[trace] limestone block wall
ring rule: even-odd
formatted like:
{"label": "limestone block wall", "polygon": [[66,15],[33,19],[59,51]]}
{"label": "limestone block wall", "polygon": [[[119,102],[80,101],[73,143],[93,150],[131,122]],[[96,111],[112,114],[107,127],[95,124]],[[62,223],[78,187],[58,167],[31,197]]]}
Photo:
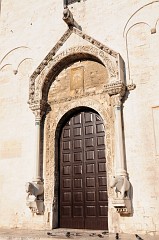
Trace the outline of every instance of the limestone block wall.
{"label": "limestone block wall", "polygon": [[[159,1],[141,0],[106,1],[82,0],[69,6],[77,23],[82,27],[82,31],[120,53],[125,63],[126,84],[134,83],[137,87],[125,95],[123,112],[124,122],[125,149],[127,165],[127,169],[132,186],[133,200],[133,214],[129,217],[121,217],[112,208],[109,229],[112,232],[117,230],[123,232],[140,232],[159,233],[159,208],[157,204],[159,197],[159,191],[157,187],[159,170],[159,100],[158,95],[159,83],[158,79],[159,71],[158,65],[159,39]],[[43,216],[32,215],[25,202],[26,195],[25,190],[25,182],[31,180],[34,175],[34,157],[35,153],[34,116],[27,103],[29,94],[29,77],[68,28],[62,19],[63,13],[63,1],[50,0],[46,1],[20,1],[2,0],[0,4],[0,106],[0,188],[1,195],[0,202],[0,227],[39,228],[45,228],[45,221]],[[81,44],[82,40],[75,35],[70,37],[57,53]]]}

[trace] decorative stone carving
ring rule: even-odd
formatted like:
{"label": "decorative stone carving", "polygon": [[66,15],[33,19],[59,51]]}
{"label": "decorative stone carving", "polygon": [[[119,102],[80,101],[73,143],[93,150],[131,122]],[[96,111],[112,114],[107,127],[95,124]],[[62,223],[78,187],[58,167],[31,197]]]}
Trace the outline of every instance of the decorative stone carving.
{"label": "decorative stone carving", "polygon": [[[45,134],[46,134],[45,153],[46,157],[45,162],[45,170],[46,168],[45,177],[45,203],[52,204],[53,210],[56,210],[58,201],[57,196],[56,160],[56,141],[57,133],[59,126],[58,124],[63,116],[72,109],[80,106],[89,107],[97,111],[103,118],[106,129],[106,134],[105,138],[106,146],[107,171],[109,176],[112,175],[113,169],[113,165],[112,161],[113,157],[112,152],[112,136],[113,128],[111,122],[112,113],[110,109],[110,97],[118,95],[122,97],[125,93],[126,87],[124,83],[124,65],[120,55],[84,33],[78,29],[73,27],[67,31],[34,72],[30,79],[29,104],[37,119],[39,121],[46,112],[48,108],[48,104],[47,102],[49,89],[52,83],[63,68],[68,66],[67,64],[84,59],[90,59],[101,63],[108,69],[108,82],[99,93],[94,92],[88,93],[83,93],[80,97],[74,96],[67,98],[64,96],[62,99],[51,102],[52,111],[46,115]],[[55,54],[72,33],[73,32],[91,44],[89,45],[85,45],[73,47],[55,56]],[[108,194],[112,195],[112,189],[108,187]],[[109,104],[107,104],[107,100],[109,97]],[[124,199],[116,199],[120,201]]]}
{"label": "decorative stone carving", "polygon": [[33,213],[39,214],[43,214],[44,212],[44,205],[43,201],[44,199],[43,195],[44,191],[43,183],[27,182],[25,186],[26,188],[27,196],[26,201],[26,205],[30,208]]}
{"label": "decorative stone carving", "polygon": [[[109,71],[110,80],[123,81],[124,77],[123,71],[123,62],[119,54],[114,51],[93,38],[74,27],[67,30],[44,59],[41,63],[33,73],[30,78],[29,97],[29,105],[36,100],[34,99],[47,99],[48,90],[53,80],[63,67],[66,66],[66,58],[69,58],[69,62],[77,61],[83,58],[86,58],[86,53],[88,57],[97,61],[101,61],[106,67]],[[59,49],[70,36],[73,32],[87,41],[92,45],[88,46],[78,46],[68,49],[55,57],[54,57],[56,53]],[[47,73],[43,74],[43,78],[39,81],[36,80],[41,73],[47,67]],[[38,93],[42,93],[42,95]]]}
{"label": "decorative stone carving", "polygon": [[29,196],[33,195],[35,199],[35,200],[40,199],[42,200],[43,198],[42,193],[43,195],[44,189],[43,184],[39,184],[32,182],[27,182],[26,185],[26,191],[28,194],[27,198],[29,198]]}
{"label": "decorative stone carving", "polygon": [[118,55],[119,54],[110,48],[106,46],[90,36],[84,33],[78,29],[77,28],[73,28],[73,32],[84,39],[89,42],[93,45],[97,47],[97,48],[102,50],[103,51],[107,53],[115,58],[117,58]]}
{"label": "decorative stone carving", "polygon": [[132,212],[130,194],[130,187],[131,185],[128,179],[128,175],[126,169],[126,162],[124,150],[124,141],[123,137],[124,137],[123,133],[122,108],[122,96],[124,95],[125,89],[125,85],[123,90],[122,91],[122,87],[118,89],[117,87],[118,93],[117,95],[113,95],[111,96],[112,104],[114,107],[114,115],[115,139],[115,152],[114,156],[116,165],[116,176],[111,179],[110,186],[111,188],[115,188],[113,200],[112,202],[114,207],[115,207],[120,214],[127,214]]}
{"label": "decorative stone carving", "polygon": [[117,81],[115,82],[114,82],[105,86],[105,89],[107,93],[111,96],[112,95],[120,94],[120,96],[124,96],[126,88],[125,84],[121,81]]}
{"label": "decorative stone carving", "polygon": [[46,112],[49,106],[49,104],[44,100],[37,100],[32,102],[30,101],[27,102],[30,104],[30,108],[33,112],[35,116],[35,120],[38,121],[40,121],[43,116]]}
{"label": "decorative stone carving", "polygon": [[115,188],[115,192],[117,200],[118,199],[122,199],[129,198],[130,183],[126,177],[124,176],[115,176],[117,177],[113,177],[111,181],[110,186],[111,188]]}
{"label": "decorative stone carving", "polygon": [[111,102],[113,107],[116,108],[121,111],[122,105],[122,97],[120,93],[116,94],[118,95],[113,95],[111,98]]}
{"label": "decorative stone carving", "polygon": [[75,27],[81,29],[81,28],[76,22],[73,17],[73,15],[67,6],[65,6],[63,13],[63,20],[65,21],[69,28]]}
{"label": "decorative stone carving", "polygon": [[110,182],[110,187],[115,189],[114,193],[115,195],[113,199],[112,203],[117,212],[122,215],[127,214],[133,213],[132,212],[132,205],[130,197],[130,189],[131,185],[129,181],[126,176],[115,176],[117,177],[113,177]]}
{"label": "decorative stone carving", "polygon": [[29,97],[29,101],[28,103],[32,105],[35,105],[34,101],[38,102],[35,98],[42,95],[37,93],[42,92],[43,99],[47,100],[47,96],[49,88],[52,82],[52,79],[55,79],[56,76],[64,66],[67,62],[63,60],[70,56],[70,62],[75,61],[82,58],[82,54],[84,58],[85,57],[87,56],[85,54],[93,55],[91,56],[95,58],[101,59],[109,71],[108,72],[110,76],[110,80],[112,77],[113,79],[117,78],[117,74],[118,70],[113,61],[111,61],[106,53],[91,46],[77,46],[79,47],[74,47],[63,52],[53,59],[50,63],[50,72],[49,69],[47,75],[45,75],[42,81],[35,81],[36,74],[35,76],[33,72],[33,75],[31,76],[30,85]]}
{"label": "decorative stone carving", "polygon": [[41,145],[41,120],[43,116],[46,112],[49,106],[46,101],[42,100],[37,100],[33,102],[31,102],[30,107],[33,112],[35,116],[35,134],[36,132],[35,141],[35,157],[34,162],[35,160],[34,180],[35,181],[26,183],[26,191],[28,194],[26,201],[27,199],[27,205],[31,210],[33,213],[42,214],[44,213],[44,199],[43,197],[44,189],[41,171],[41,163],[40,159]]}
{"label": "decorative stone carving", "polygon": [[[35,84],[35,80],[41,72],[48,64],[53,58],[54,57],[56,53],[59,49],[70,36],[72,32],[72,30],[68,29],[59,40],[47,55],[41,63],[36,69],[33,73],[30,78],[29,97],[29,101],[33,101],[34,99],[36,89],[37,91]],[[29,103],[30,105],[30,102]]]}
{"label": "decorative stone carving", "polygon": [[131,200],[129,199],[114,199],[112,202],[113,205],[117,212],[121,215],[130,215],[132,213],[132,209]]}
{"label": "decorative stone carving", "polygon": [[[51,211],[57,210],[58,197],[57,190],[59,186],[58,176],[56,168],[58,161],[56,154],[56,137],[57,137],[56,133],[60,126],[59,124],[62,117],[67,113],[73,109],[80,106],[89,107],[93,109],[99,113],[103,119],[106,131],[105,139],[106,149],[106,158],[107,170],[108,176],[112,175],[113,162],[112,161],[113,157],[112,150],[112,142],[111,123],[111,119],[110,108],[107,104],[106,95],[109,100],[109,95],[103,93],[101,96],[94,93],[94,98],[86,96],[87,98],[82,96],[81,98],[72,100],[68,102],[68,101],[63,102],[59,103],[51,103],[52,110],[46,117],[46,125],[45,129],[46,129],[45,133],[46,139],[46,150],[45,170],[46,168],[45,177],[45,203],[53,203],[53,210]],[[112,189],[108,187],[108,195],[112,197]],[[54,218],[56,218],[58,214],[54,214]]]}
{"label": "decorative stone carving", "polygon": [[127,87],[128,91],[134,90],[136,87],[136,85],[132,83],[130,84],[128,84]]}

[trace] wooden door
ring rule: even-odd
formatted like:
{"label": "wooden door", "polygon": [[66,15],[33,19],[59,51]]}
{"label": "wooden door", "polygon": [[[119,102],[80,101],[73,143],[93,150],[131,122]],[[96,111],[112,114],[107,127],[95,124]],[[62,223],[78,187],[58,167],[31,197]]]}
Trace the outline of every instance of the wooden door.
{"label": "wooden door", "polygon": [[83,111],[70,118],[68,122],[63,127],[60,140],[60,216],[60,227],[65,228],[95,229],[108,230],[108,206],[107,185],[106,170],[105,147],[104,137],[105,135],[104,126],[101,118],[97,113],[85,111]]}

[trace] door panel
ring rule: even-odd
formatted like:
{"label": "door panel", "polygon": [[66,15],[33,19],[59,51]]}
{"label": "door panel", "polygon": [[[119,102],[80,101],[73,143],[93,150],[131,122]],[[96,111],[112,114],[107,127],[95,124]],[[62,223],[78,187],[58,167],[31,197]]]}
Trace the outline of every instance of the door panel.
{"label": "door panel", "polygon": [[105,134],[103,122],[99,115],[93,112],[83,111],[73,116],[63,127],[60,142],[60,214],[60,227],[67,228],[103,229],[108,230],[108,206],[107,185],[106,170],[105,147],[104,138]]}

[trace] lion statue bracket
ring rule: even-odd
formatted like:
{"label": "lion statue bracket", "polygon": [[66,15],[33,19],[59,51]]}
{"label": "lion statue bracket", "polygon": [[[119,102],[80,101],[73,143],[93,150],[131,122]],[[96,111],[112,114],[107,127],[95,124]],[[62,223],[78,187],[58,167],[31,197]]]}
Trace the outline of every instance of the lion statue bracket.
{"label": "lion statue bracket", "polygon": [[131,185],[129,181],[126,176],[116,176],[112,178],[110,182],[110,187],[113,188],[114,188],[114,198],[112,202],[113,205],[117,212],[121,214],[121,215],[128,214],[132,213],[132,209],[130,195],[130,191]]}
{"label": "lion statue bracket", "polygon": [[35,213],[39,215],[40,215],[44,213],[44,187],[42,182],[38,183],[34,182],[27,182],[25,185],[26,190],[27,194],[26,200],[26,204],[30,209],[33,212],[31,213]]}

